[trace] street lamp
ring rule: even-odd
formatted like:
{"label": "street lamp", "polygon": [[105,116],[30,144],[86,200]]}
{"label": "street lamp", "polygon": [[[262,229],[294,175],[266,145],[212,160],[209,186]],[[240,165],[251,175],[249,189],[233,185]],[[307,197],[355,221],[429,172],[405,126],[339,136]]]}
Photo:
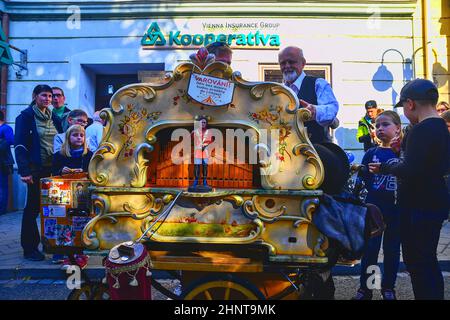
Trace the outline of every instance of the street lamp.
{"label": "street lamp", "polygon": [[413,74],[412,65],[412,60],[408,58],[406,60],[403,55],[400,51],[396,49],[390,48],[383,52],[381,61],[381,65],[379,66],[372,79],[372,84],[374,88],[378,91],[383,92],[392,89],[392,104],[395,105],[397,98],[398,94],[393,86],[394,77],[391,71],[384,64],[384,60],[385,54],[391,51],[396,52],[401,56],[402,62],[402,80],[403,84],[405,84],[412,79]]}
{"label": "street lamp", "polygon": [[413,62],[412,59],[408,58],[405,59],[403,55],[400,51],[396,49],[390,48],[383,52],[382,57],[381,63],[383,66],[384,60],[384,55],[389,52],[392,51],[396,52],[401,56],[402,60],[403,81],[403,84],[405,84],[412,79],[413,75],[413,70],[412,66]]}

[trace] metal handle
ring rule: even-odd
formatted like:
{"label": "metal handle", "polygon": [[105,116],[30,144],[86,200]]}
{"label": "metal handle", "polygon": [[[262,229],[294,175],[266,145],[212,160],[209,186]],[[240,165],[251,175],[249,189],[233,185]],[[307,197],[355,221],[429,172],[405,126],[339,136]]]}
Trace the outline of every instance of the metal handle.
{"label": "metal handle", "polygon": [[[142,234],[140,238],[135,241],[135,243],[141,242],[142,240],[150,230],[154,227],[156,223],[164,217],[165,220],[175,204],[177,200],[183,192],[184,191],[180,191],[176,196],[172,202],[164,212],[158,216],[151,226]],[[150,239],[152,236],[156,231],[155,229],[148,239]]]}

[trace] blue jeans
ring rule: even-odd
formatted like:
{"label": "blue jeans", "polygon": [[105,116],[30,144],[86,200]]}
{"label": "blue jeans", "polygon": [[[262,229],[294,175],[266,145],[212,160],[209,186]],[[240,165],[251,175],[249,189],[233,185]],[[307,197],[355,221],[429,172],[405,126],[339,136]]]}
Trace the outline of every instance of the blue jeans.
{"label": "blue jeans", "polygon": [[361,265],[360,288],[368,291],[367,284],[368,277],[374,273],[367,273],[367,268],[372,265],[377,265],[378,261],[378,256],[382,241],[383,243],[383,247],[384,259],[383,263],[384,267],[382,281],[381,285],[382,289],[394,289],[398,271],[400,258],[400,217],[399,212],[383,215],[384,221],[385,219],[386,228],[382,236],[369,239],[366,245],[363,256],[361,260]]}
{"label": "blue jeans", "polygon": [[448,215],[448,210],[436,211],[426,211],[420,210],[406,209],[401,211],[401,229],[402,251],[405,264],[408,271],[410,273],[415,299],[426,300],[444,300],[444,283],[436,252],[439,240],[442,224]]}
{"label": "blue jeans", "polygon": [[6,213],[7,208],[9,191],[8,182],[8,174],[3,173],[0,169],[0,214],[2,214]]}

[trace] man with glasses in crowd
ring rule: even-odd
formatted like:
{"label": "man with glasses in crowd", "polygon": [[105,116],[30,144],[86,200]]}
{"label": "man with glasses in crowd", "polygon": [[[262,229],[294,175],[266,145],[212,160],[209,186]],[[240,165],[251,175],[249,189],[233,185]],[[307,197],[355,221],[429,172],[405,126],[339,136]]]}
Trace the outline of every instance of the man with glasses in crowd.
{"label": "man with glasses in crowd", "polygon": [[66,131],[69,126],[67,122],[67,118],[71,110],[68,108],[66,103],[65,102],[65,97],[64,92],[61,88],[57,87],[52,87],[52,104],[53,108],[52,113],[54,113],[60,120],[64,131]]}
{"label": "man with glasses in crowd", "polygon": [[[73,125],[77,124],[82,126],[85,129],[88,124],[88,117],[86,112],[80,109],[77,109],[70,111],[67,117],[67,128]],[[54,139],[53,152],[55,153],[60,151],[62,145],[65,140],[65,132],[63,132],[63,133],[55,135]],[[67,129],[66,130],[63,131],[67,131]]]}

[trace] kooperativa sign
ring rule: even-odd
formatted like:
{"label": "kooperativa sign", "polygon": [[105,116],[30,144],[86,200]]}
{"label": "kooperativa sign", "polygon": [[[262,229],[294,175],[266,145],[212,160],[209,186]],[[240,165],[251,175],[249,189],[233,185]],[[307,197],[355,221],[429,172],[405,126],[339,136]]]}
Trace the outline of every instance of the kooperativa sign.
{"label": "kooperativa sign", "polygon": [[231,46],[270,47],[280,47],[280,40],[278,35],[272,34],[265,34],[259,31],[246,33],[218,34],[209,33],[203,34],[183,34],[179,31],[170,31],[168,35],[164,35],[161,31],[157,23],[153,22],[148,29],[142,38],[141,43],[144,48],[173,46],[180,47],[205,46],[216,41],[224,42]]}

